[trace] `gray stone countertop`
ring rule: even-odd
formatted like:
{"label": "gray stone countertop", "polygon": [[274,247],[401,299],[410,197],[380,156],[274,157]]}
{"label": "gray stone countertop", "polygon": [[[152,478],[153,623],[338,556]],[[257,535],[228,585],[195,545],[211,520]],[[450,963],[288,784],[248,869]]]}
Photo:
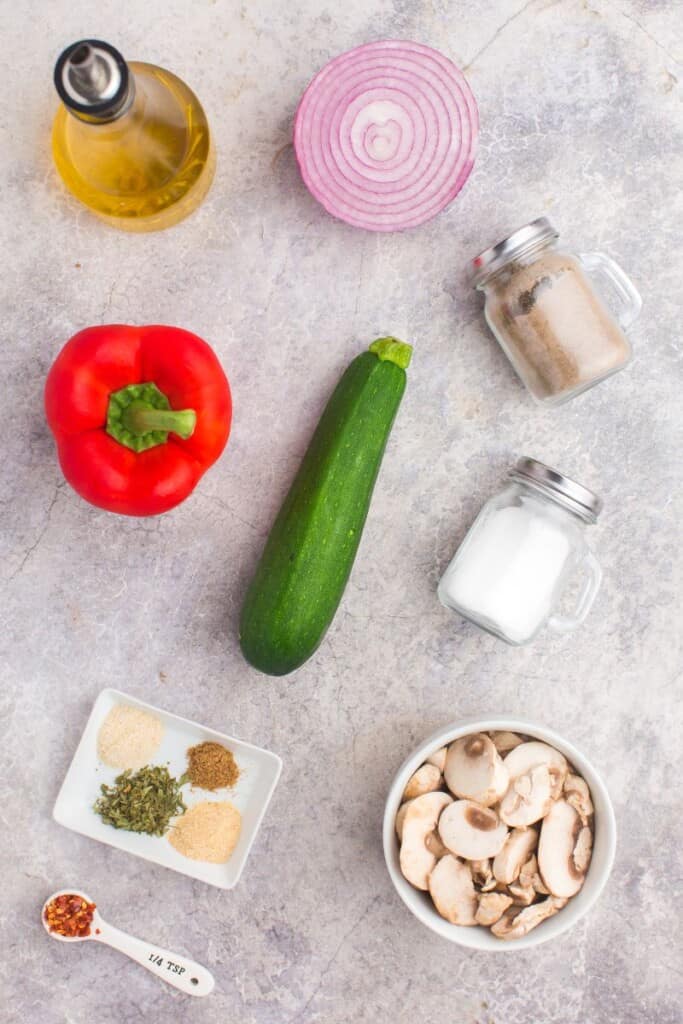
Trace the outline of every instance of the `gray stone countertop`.
{"label": "gray stone countertop", "polygon": [[[307,1024],[347,1022],[490,1024],[673,1024],[681,1019],[680,879],[681,873],[680,550],[681,490],[680,344],[683,21],[676,0],[424,0],[255,0],[2,2],[2,390],[2,745],[0,922],[4,1019],[23,1024],[160,1024],[169,1020],[218,1024]],[[431,731],[463,716],[507,711],[552,726],[581,748],[606,778],[618,817],[619,841],[615,869],[599,905],[570,932],[537,950],[496,957],[463,950],[426,931],[401,904],[385,870],[379,834],[386,790],[400,761]],[[64,482],[43,416],[41,394],[46,372],[64,340],[83,326],[109,322],[172,323],[192,329],[214,345],[232,381],[236,417],[228,449],[185,505],[161,518],[129,521],[88,507]],[[108,685],[280,753],[285,770],[239,887],[225,893],[67,831],[51,821],[52,805],[96,694]],[[310,197],[299,178],[290,144],[292,117],[303,87],[329,58],[354,45],[382,37],[409,38],[439,47],[465,71],[481,110],[480,152],[472,178],[450,209],[422,228],[398,235],[373,235],[332,220]],[[334,624],[317,656],[289,679],[267,679],[244,664],[235,635],[241,597],[271,522],[328,394],[346,363],[374,337],[391,331],[416,346],[408,387],[388,449],[352,579]],[[181,75],[202,98],[214,131],[220,163],[212,192],[195,216],[166,233],[136,236],[107,229],[64,193],[51,163],[52,64],[64,45],[88,33],[110,40],[131,58],[157,62]],[[465,261],[513,227],[543,213],[554,218],[571,248],[604,250],[619,260],[644,294],[643,314],[631,333],[637,357],[629,369],[560,410],[541,410],[529,399],[483,324],[480,302],[464,280]],[[600,492],[606,507],[590,538],[605,570],[605,582],[585,627],[566,639],[544,635],[528,648],[510,649],[440,608],[435,584],[467,526],[521,452],[545,460]],[[37,913],[45,895],[66,883],[84,886],[114,923],[208,964],[218,981],[210,999],[189,1001],[105,947],[70,949],[46,939]]]}

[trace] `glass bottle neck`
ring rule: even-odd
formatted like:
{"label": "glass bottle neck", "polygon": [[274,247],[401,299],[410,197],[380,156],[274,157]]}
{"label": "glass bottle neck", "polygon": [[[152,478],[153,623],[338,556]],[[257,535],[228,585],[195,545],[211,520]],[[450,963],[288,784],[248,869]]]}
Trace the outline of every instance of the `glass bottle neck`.
{"label": "glass bottle neck", "polygon": [[69,113],[80,121],[92,125],[106,125],[118,120],[126,115],[130,111],[136,97],[136,93],[135,80],[133,74],[129,72],[126,94],[121,103],[112,110],[96,116],[90,115],[84,112],[75,109],[67,103],[64,103]]}

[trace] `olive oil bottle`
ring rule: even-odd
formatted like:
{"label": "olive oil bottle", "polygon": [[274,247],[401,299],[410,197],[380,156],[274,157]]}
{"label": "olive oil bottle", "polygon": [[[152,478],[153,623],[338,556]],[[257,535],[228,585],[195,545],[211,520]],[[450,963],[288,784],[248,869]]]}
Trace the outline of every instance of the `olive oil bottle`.
{"label": "olive oil bottle", "polygon": [[112,225],[131,231],[150,231],[170,227],[191,213],[206,198],[215,170],[215,157],[206,115],[193,92],[175,75],[149,63],[127,62],[113,46],[98,40],[83,40],[69,46],[58,59],[53,78],[62,103],[54,121],[52,141],[55,164],[68,189],[91,210]]}

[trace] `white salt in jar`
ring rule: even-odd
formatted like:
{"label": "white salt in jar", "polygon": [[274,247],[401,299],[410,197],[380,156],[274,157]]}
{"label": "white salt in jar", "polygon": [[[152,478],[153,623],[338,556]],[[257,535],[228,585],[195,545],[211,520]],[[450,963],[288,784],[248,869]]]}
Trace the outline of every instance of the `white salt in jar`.
{"label": "white salt in jar", "polygon": [[[585,619],[600,586],[602,572],[584,537],[585,525],[595,523],[601,507],[600,499],[588,489],[533,459],[521,458],[510,474],[511,481],[502,492],[487,502],[464,539],[439,583],[438,594],[441,603],[487,631],[514,645],[524,644],[532,640],[545,624],[563,634],[574,629]],[[556,610],[565,589],[582,573],[585,578],[572,615],[559,615]]]}

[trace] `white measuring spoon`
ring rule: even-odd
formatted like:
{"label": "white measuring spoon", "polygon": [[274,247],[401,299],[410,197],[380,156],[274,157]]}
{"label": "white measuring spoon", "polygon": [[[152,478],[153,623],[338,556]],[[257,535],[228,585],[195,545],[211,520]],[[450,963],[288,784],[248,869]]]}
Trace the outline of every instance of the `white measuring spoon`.
{"label": "white measuring spoon", "polygon": [[194,996],[208,996],[214,988],[214,978],[206,968],[189,959],[127,934],[104,921],[96,908],[94,911],[89,935],[70,937],[60,935],[50,930],[46,920],[46,907],[56,898],[63,895],[74,895],[90,903],[94,902],[84,892],[74,889],[66,889],[55,892],[45,901],[41,915],[44,927],[51,938],[70,943],[91,940],[102,942],[125,954],[164,981],[185,993]]}

